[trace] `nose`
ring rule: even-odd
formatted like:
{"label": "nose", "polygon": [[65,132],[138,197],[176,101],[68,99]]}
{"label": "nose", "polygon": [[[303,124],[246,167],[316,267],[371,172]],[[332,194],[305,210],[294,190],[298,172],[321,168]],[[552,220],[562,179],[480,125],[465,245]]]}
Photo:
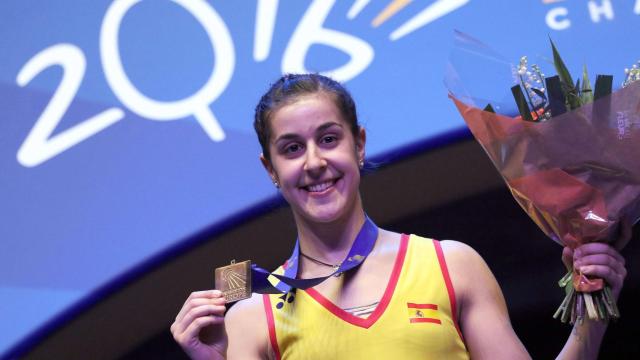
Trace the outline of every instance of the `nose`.
{"label": "nose", "polygon": [[326,168],[327,162],[324,156],[322,151],[319,147],[315,146],[309,146],[305,155],[306,157],[305,159],[304,170],[311,173],[315,172],[320,171]]}

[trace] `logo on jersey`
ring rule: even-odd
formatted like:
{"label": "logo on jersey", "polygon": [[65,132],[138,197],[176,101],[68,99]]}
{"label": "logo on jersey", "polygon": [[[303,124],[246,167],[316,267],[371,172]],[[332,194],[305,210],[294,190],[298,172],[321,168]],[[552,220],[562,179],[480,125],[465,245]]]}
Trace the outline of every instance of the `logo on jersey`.
{"label": "logo on jersey", "polygon": [[441,324],[441,320],[439,318],[438,304],[429,304],[407,303],[408,318],[410,323],[430,323]]}

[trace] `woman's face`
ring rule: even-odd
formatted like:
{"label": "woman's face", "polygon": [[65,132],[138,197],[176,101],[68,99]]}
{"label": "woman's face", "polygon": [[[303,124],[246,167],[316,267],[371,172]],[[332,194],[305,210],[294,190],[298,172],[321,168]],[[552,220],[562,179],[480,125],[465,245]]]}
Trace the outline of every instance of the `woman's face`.
{"label": "woman's face", "polygon": [[300,97],[293,102],[280,108],[273,113],[270,120],[271,137],[269,141],[270,161],[262,155],[261,160],[272,178],[279,183],[282,194],[292,208],[296,217],[301,217],[314,222],[331,222],[347,218],[357,207],[361,206],[358,187],[360,181],[359,164],[364,158],[365,131],[361,128],[356,139],[329,95],[318,93]]}

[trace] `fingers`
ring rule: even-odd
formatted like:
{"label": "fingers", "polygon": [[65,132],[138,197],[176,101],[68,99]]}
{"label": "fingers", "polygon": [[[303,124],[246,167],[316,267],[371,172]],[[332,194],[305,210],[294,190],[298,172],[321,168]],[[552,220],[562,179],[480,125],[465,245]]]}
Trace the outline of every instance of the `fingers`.
{"label": "fingers", "polygon": [[179,332],[183,332],[185,328],[189,326],[194,322],[199,319],[203,317],[218,317],[223,318],[226,309],[224,305],[211,305],[207,304],[209,305],[205,305],[194,307],[186,313],[182,320],[176,322],[177,325],[176,330]]}
{"label": "fingers", "polygon": [[208,316],[204,317],[200,317],[196,319],[192,322],[189,325],[181,335],[183,339],[189,339],[186,341],[192,341],[196,340],[199,341],[198,337],[201,330],[205,327],[210,325],[221,324],[224,322],[224,317],[220,316]]}
{"label": "fingers", "polygon": [[192,292],[185,302],[171,327],[171,331],[175,339],[180,343],[193,340],[197,340],[198,334],[202,328],[210,325],[224,322],[225,304],[225,300],[222,296],[221,292],[217,290]]}
{"label": "fingers", "polygon": [[614,272],[621,275],[626,274],[626,270],[624,266],[624,259],[621,260],[608,254],[595,254],[593,255],[588,255],[578,258],[574,260],[574,267],[580,271],[584,272],[584,268],[591,266],[602,266],[610,268]]}
{"label": "fingers", "polygon": [[581,246],[575,249],[574,254],[574,260],[582,258],[586,256],[600,254],[605,254],[610,256],[614,258],[624,266],[625,261],[621,254],[612,247],[605,243],[589,243]]}
{"label": "fingers", "polygon": [[[226,337],[208,340],[201,340],[201,334],[205,332],[207,327],[219,326],[224,323],[224,318],[220,316],[207,316],[200,317],[191,322],[183,332],[177,331],[177,323],[174,323],[171,327],[172,334],[175,340],[191,359],[224,359],[224,355],[226,347]],[[218,356],[214,356],[217,352]]]}
{"label": "fingers", "polygon": [[589,243],[576,248],[573,253],[573,261],[574,268],[586,275],[604,279],[611,287],[616,297],[620,291],[627,273],[625,266],[625,260],[618,251],[609,245],[604,243]]}
{"label": "fingers", "polygon": [[586,265],[579,268],[582,273],[590,276],[604,279],[612,288],[616,289],[620,288],[623,283],[626,276],[626,271],[624,267],[622,272],[615,271],[612,267],[604,265]]}
{"label": "fingers", "polygon": [[207,290],[205,291],[192,292],[183,305],[183,306],[176,317],[176,321],[181,320],[189,310],[194,307],[203,305],[207,304],[220,305],[224,305],[225,300],[222,296],[222,292],[218,290]]}
{"label": "fingers", "polygon": [[184,317],[180,323],[187,325],[193,322],[201,317],[214,316],[223,317],[226,309],[224,305],[212,305],[208,304],[205,305],[194,307],[186,313]]}

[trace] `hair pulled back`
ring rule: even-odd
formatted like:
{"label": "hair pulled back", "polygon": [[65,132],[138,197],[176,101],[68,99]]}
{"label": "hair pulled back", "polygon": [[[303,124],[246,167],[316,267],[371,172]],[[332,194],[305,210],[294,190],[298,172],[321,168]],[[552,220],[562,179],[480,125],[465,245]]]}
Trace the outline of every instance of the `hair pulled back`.
{"label": "hair pulled back", "polygon": [[281,107],[290,104],[302,96],[323,93],[327,95],[331,98],[349,127],[354,137],[357,137],[359,126],[356,111],[356,107],[352,97],[345,87],[338,82],[328,77],[317,74],[286,74],[276,81],[261,98],[255,110],[254,121],[254,128],[261,146],[263,154],[267,160],[270,160],[269,143],[271,134],[270,125],[271,116]]}

